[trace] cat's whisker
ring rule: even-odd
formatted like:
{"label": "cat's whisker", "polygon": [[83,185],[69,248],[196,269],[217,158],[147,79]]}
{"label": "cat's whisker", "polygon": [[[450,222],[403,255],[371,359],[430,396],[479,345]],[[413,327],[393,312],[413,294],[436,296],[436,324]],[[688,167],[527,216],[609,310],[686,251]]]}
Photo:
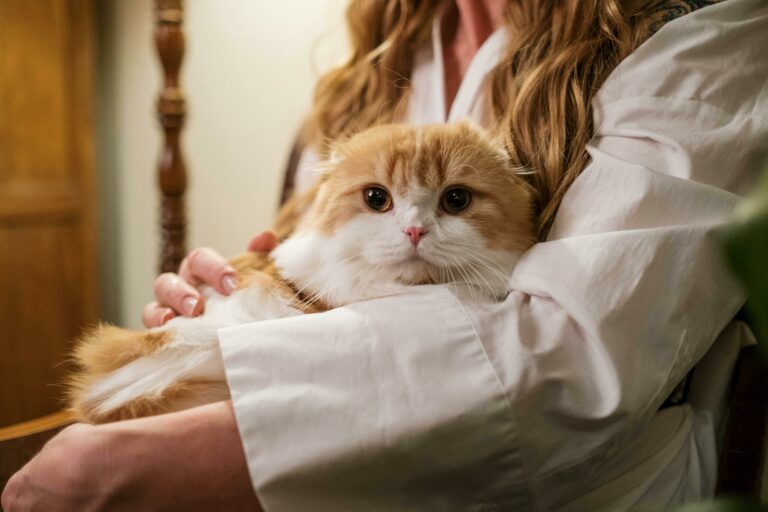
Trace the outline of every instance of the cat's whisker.
{"label": "cat's whisker", "polygon": [[447,269],[451,276],[451,280],[453,284],[454,282],[454,286],[456,286],[459,284],[453,273],[453,268],[455,267],[447,267]]}
{"label": "cat's whisker", "polygon": [[[482,280],[491,295],[497,295],[496,291],[488,279],[492,281],[497,281],[506,291],[508,282],[507,278],[501,275],[488,266],[476,261],[468,263],[468,267],[478,278]],[[490,274],[483,272],[485,270],[490,271]]]}
{"label": "cat's whisker", "polygon": [[501,281],[506,285],[508,282],[511,274],[509,271],[505,272],[503,268],[500,264],[492,260],[486,256],[480,253],[471,253],[473,257],[477,260],[477,263],[483,265],[484,269],[485,268],[491,272]]}
{"label": "cat's whisker", "polygon": [[472,253],[468,255],[473,258],[473,262],[479,265],[483,268],[491,272],[493,276],[497,278],[501,281],[506,283],[508,281],[509,277],[508,273],[503,272],[503,268],[498,264],[478,253]]}
{"label": "cat's whisker", "polygon": [[468,277],[468,281],[479,286],[482,290],[482,284],[488,287],[489,291],[492,291],[492,288],[485,278],[474,268],[471,261],[469,260],[462,259],[460,268],[464,269],[467,274],[471,274],[478,277],[483,283],[476,282]]}
{"label": "cat's whisker", "polygon": [[451,287],[455,290],[457,289],[457,285],[453,278],[449,273],[449,267],[445,265],[441,265],[437,268],[439,268],[441,275],[441,283],[445,284],[450,287]]}
{"label": "cat's whisker", "polygon": [[[454,244],[453,260],[453,264],[463,270],[468,281],[483,290],[487,289],[490,295],[495,295],[495,290],[489,280],[498,281],[503,288],[507,289],[508,276],[498,264],[485,255],[475,249],[465,245],[460,245],[460,251],[456,251],[456,247]],[[466,274],[472,274],[468,277]]]}
{"label": "cat's whisker", "polygon": [[466,245],[461,246],[462,251],[472,258],[478,260],[478,263],[482,263],[487,269],[495,274],[498,278],[506,283],[509,278],[509,274],[504,272],[504,270],[499,263],[495,262],[486,255],[476,249],[476,248]]}
{"label": "cat's whisker", "polygon": [[489,282],[488,282],[483,274],[476,269],[471,260],[467,260],[463,266],[466,272],[479,279],[479,281],[474,279],[471,283],[480,289],[480,291],[484,291],[487,288],[489,296],[494,296],[493,288]]}
{"label": "cat's whisker", "polygon": [[[488,281],[483,274],[477,267],[473,262],[469,262],[468,267],[473,273],[475,275],[479,277],[483,282],[488,289],[488,293],[493,296],[495,291],[491,284]],[[507,285],[504,281],[502,284]]]}
{"label": "cat's whisker", "polygon": [[464,268],[463,260],[459,258],[459,264],[455,267],[460,274],[461,274],[465,284],[469,286],[470,290],[471,300],[474,302],[476,299],[475,292],[475,288],[472,284],[472,280]]}

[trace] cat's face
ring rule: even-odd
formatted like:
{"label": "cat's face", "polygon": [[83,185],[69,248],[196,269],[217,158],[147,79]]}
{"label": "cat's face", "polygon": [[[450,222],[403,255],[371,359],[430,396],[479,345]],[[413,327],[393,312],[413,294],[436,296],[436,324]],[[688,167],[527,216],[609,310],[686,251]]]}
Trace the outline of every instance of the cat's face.
{"label": "cat's face", "polygon": [[413,127],[402,125],[383,126],[367,130],[336,146],[331,160],[325,164],[313,204],[294,235],[276,250],[274,258],[286,277],[333,305],[375,296],[408,285],[453,282],[468,282],[484,288],[496,295],[504,294],[507,279],[520,254],[534,242],[531,196],[502,149],[481,131],[466,124]]}

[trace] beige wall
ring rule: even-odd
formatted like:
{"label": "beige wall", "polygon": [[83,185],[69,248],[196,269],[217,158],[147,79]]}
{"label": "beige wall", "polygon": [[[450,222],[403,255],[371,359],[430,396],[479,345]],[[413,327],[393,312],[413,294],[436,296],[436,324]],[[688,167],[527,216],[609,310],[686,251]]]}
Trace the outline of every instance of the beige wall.
{"label": "beige wall", "polygon": [[[186,0],[187,49],[183,71],[183,82],[190,112],[182,141],[191,178],[188,191],[189,247],[208,245],[230,255],[242,251],[251,235],[270,225],[277,204],[282,172],[294,134],[309,105],[312,89],[318,73],[344,56],[346,43],[343,28],[344,0],[293,0],[285,3],[260,0]],[[153,108],[161,76],[152,41],[152,4],[150,0],[101,0],[99,6],[98,139],[101,200],[101,244],[103,313],[106,319],[129,326],[139,326],[141,306],[151,299],[151,286],[156,273],[158,240],[155,168],[161,139]]]}

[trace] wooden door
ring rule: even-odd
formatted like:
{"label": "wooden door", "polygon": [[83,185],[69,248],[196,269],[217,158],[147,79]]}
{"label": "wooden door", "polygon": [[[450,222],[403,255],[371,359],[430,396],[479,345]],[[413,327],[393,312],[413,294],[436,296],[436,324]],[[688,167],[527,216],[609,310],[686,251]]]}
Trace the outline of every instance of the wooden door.
{"label": "wooden door", "polygon": [[27,420],[61,409],[62,377],[66,370],[65,358],[71,342],[85,325],[97,319],[94,159],[92,119],[93,73],[94,51],[91,0],[0,0],[0,426]]}

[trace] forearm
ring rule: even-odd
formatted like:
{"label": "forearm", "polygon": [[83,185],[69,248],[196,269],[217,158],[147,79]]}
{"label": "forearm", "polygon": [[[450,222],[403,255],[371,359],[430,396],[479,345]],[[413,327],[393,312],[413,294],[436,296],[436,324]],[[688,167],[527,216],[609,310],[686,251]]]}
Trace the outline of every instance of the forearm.
{"label": "forearm", "polygon": [[116,423],[101,427],[108,435],[115,453],[110,455],[118,472],[122,464],[129,469],[117,498],[121,505],[130,503],[134,510],[261,510],[250,482],[246,462],[233,411],[230,402],[219,402],[176,413]]}
{"label": "forearm", "polygon": [[195,511],[262,510],[251,485],[233,411],[230,402],[220,402],[176,413],[97,426],[79,424],[68,428],[49,442],[38,455],[12,478],[3,494],[3,506],[7,512],[38,510],[49,512],[95,510]]}

